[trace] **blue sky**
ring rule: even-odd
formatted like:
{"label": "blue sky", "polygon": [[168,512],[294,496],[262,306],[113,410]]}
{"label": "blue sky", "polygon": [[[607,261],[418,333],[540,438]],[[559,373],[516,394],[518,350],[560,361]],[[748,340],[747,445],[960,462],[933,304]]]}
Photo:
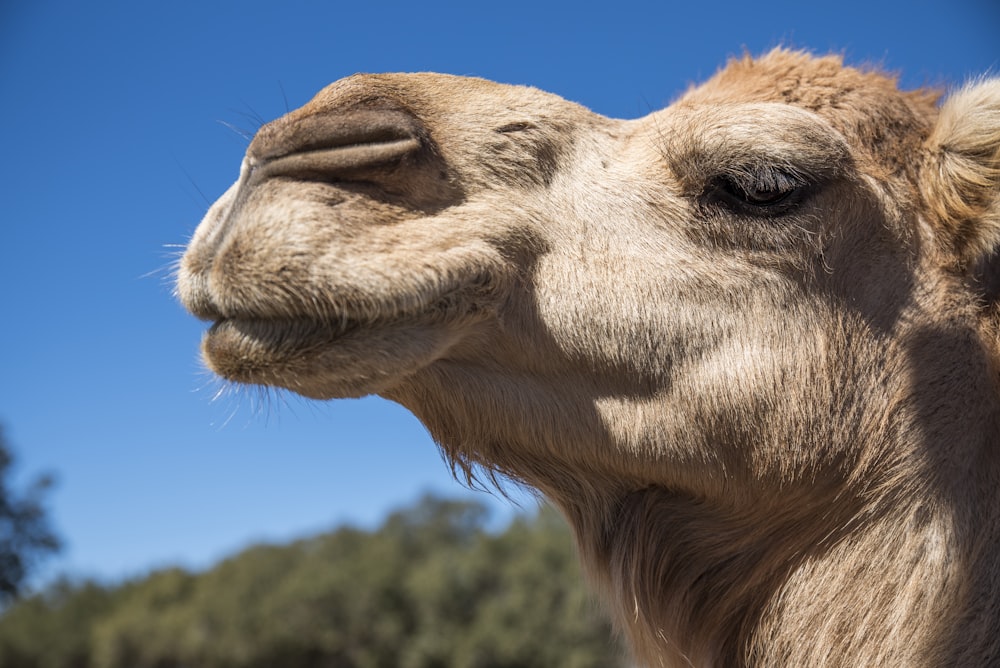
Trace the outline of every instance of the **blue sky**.
{"label": "blue sky", "polygon": [[[305,102],[323,85],[358,71],[439,71],[538,86],[611,116],[636,117],[667,104],[690,84],[711,75],[730,55],[761,52],[779,44],[843,53],[851,63],[877,63],[900,74],[904,87],[956,84],[1000,65],[1000,3],[994,0],[689,3],[685,2],[409,2],[67,2],[7,0],[0,5],[0,121],[2,132],[0,243],[0,420],[19,459],[18,481],[49,470],[59,481],[50,498],[51,516],[67,547],[45,570],[120,579],[171,563],[200,568],[257,540],[282,540],[348,522],[372,527],[388,510],[414,500],[422,491],[462,494],[422,427],[403,409],[378,399],[312,403],[284,394],[226,390],[202,370],[196,353],[203,326],[173,300],[165,269],[209,205],[234,179],[247,141],[225,125],[249,130]],[[491,500],[502,518],[508,503]]]}

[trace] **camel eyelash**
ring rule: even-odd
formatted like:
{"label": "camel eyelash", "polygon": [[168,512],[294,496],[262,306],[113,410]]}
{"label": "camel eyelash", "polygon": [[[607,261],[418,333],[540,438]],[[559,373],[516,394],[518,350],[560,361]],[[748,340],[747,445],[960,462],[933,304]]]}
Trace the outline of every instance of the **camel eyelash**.
{"label": "camel eyelash", "polygon": [[811,180],[792,170],[770,167],[733,169],[709,179],[701,197],[702,204],[712,207],[721,207],[733,213],[756,217],[774,217],[790,213],[809,195],[814,185]]}

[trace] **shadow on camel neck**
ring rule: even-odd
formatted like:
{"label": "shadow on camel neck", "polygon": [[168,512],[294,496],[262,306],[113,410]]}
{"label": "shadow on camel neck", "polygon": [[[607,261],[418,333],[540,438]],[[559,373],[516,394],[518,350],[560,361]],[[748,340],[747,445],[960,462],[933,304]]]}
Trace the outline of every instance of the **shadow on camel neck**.
{"label": "shadow on camel neck", "polygon": [[309,104],[261,128],[248,149],[238,180],[207,213],[180,264],[177,291],[186,308],[211,324],[201,346],[208,367],[233,382],[277,386],[317,399],[379,394],[413,410],[467,479],[500,475],[535,488],[559,507],[572,525],[587,574],[641,664],[653,666],[985,665],[1000,660],[1000,320],[995,300],[1000,266],[1000,81],[978,81],[940,104],[932,91],[902,92],[881,73],[845,67],[839,59],[778,50],[760,58],[736,60],[665,109],[636,120],[613,120],[539,90],[438,74],[355,75],[324,88]]}

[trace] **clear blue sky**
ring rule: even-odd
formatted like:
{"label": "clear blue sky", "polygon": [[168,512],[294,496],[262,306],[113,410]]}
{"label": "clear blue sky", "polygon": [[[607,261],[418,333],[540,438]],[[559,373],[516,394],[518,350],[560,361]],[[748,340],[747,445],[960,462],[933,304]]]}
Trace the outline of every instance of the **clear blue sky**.
{"label": "clear blue sky", "polygon": [[0,197],[0,419],[19,459],[18,481],[51,470],[60,482],[50,497],[51,516],[67,547],[46,571],[119,578],[171,563],[201,568],[253,541],[287,539],[348,521],[368,526],[425,490],[461,494],[424,430],[405,410],[377,399],[319,404],[280,394],[231,391],[213,402],[218,385],[196,361],[202,326],[172,299],[165,269],[209,205],[234,179],[246,141],[222,123],[249,130],[305,101],[323,85],[353,72],[434,70],[538,86],[612,116],[636,117],[667,103],[691,83],[709,76],[729,55],[762,52],[777,44],[844,53],[852,63],[876,62],[902,74],[903,85],[954,84],[1000,65],[1000,2],[993,0],[785,2],[523,2],[220,2],[53,2],[49,0],[4,0],[0,6]]}

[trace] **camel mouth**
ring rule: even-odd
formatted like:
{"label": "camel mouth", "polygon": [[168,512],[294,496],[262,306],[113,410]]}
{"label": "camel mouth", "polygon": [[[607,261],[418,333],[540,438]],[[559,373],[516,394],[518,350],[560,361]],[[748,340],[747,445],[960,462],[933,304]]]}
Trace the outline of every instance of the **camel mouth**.
{"label": "camel mouth", "polygon": [[419,319],[373,323],[345,320],[335,324],[297,319],[287,320],[227,318],[215,321],[202,340],[202,356],[208,368],[227,380],[235,383],[283,388],[313,399],[359,397],[383,391],[439,358],[454,340],[447,324],[423,322]]}
{"label": "camel mouth", "polygon": [[[434,361],[455,339],[456,326],[481,317],[489,310],[487,293],[492,293],[488,277],[478,276],[461,286],[444,292],[422,304],[380,313],[287,315],[245,313],[213,314],[212,323],[202,339],[203,358],[209,368],[227,380],[240,383],[283,387],[314,398],[330,398],[334,396],[363,396],[381,388],[370,383],[391,382],[393,373],[403,376]],[[375,361],[384,362],[389,359],[395,360],[390,374],[370,369]],[[326,378],[322,387],[311,384],[318,378]]]}

